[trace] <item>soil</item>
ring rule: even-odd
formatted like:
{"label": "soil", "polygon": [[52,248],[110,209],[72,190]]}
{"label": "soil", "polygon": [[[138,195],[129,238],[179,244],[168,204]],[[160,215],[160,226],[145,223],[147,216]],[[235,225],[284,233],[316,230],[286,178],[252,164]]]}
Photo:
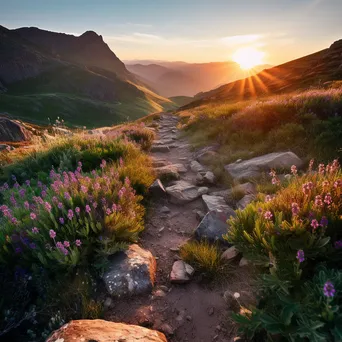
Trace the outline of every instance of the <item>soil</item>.
{"label": "soil", "polygon": [[[154,291],[151,295],[115,300],[112,308],[107,310],[104,319],[119,322],[142,325],[164,332],[170,342],[184,342],[188,341],[201,342],[208,342],[212,341],[223,342],[233,341],[236,334],[236,328],[228,314],[229,306],[223,297],[225,291],[244,293],[250,296],[251,288],[250,268],[236,265],[224,281],[207,281],[197,274],[189,284],[175,285],[170,283],[169,276],[174,261],[180,258],[177,253],[177,249],[193,237],[193,233],[198,224],[194,209],[205,211],[201,198],[184,205],[175,205],[168,202],[167,197],[153,200],[147,216],[146,228],[141,237],[140,243],[143,248],[150,250],[157,260],[157,277]],[[186,137],[182,136],[176,128],[178,118],[171,114],[162,114],[159,123],[158,139],[173,140],[175,146],[166,153],[150,153],[155,160],[164,160],[171,164],[184,164],[189,171],[181,174],[181,179],[195,184],[196,173],[192,172],[189,166],[193,158],[193,153]],[[167,206],[171,211],[166,214],[161,212],[162,206]],[[211,191],[221,190],[216,185]],[[164,296],[158,297],[161,288]]]}

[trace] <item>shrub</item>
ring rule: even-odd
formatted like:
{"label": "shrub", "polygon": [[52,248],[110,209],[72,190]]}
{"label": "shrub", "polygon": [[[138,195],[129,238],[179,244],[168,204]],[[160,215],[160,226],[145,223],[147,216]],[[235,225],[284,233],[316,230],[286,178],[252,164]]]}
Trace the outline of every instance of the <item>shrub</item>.
{"label": "shrub", "polygon": [[342,257],[342,173],[336,159],[333,163],[326,165],[320,164],[317,171],[312,171],[312,162],[307,174],[298,177],[297,170],[293,168],[293,179],[286,188],[282,188],[273,196],[267,195],[264,201],[252,203],[244,211],[237,211],[237,217],[230,220],[230,229],[226,238],[237,247],[250,261],[263,266],[260,284],[262,298],[257,308],[248,316],[236,315],[236,319],[241,325],[244,332],[250,337],[264,330],[269,337],[280,335],[290,341],[300,341],[306,339],[312,341],[329,341],[340,340],[342,336],[341,320],[342,316],[341,308],[342,272],[340,268]]}

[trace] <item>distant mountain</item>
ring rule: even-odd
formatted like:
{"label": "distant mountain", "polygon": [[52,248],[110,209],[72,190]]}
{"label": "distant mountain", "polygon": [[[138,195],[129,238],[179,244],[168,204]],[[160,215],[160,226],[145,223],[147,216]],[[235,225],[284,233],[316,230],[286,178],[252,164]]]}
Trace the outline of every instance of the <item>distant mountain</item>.
{"label": "distant mountain", "polygon": [[246,99],[267,94],[271,94],[284,93],[307,88],[327,85],[334,81],[342,80],[342,39],[335,42],[328,48],[318,52],[309,55],[260,72],[253,76],[226,84],[216,89],[196,95],[196,101],[189,103],[185,107],[194,107],[208,102]]}
{"label": "distant mountain", "polygon": [[[161,61],[151,64],[144,64],[149,61],[142,61],[138,64],[131,64],[131,61],[126,62],[126,66],[128,70],[139,77],[159,93],[164,96],[170,97],[175,96],[193,96],[197,93],[207,91],[226,83],[246,76],[246,71],[242,70],[238,64],[234,62],[193,63],[177,62],[166,62]],[[253,71],[253,73],[257,72],[269,66],[258,66]]]}
{"label": "distant mountain", "polygon": [[8,30],[0,25],[0,113],[5,112],[13,116],[39,123],[47,123],[47,118],[55,119],[58,115],[68,123],[73,125],[102,126],[137,118],[153,112],[172,107],[172,102],[156,94],[145,86],[139,79],[129,72],[124,65],[103,41],[102,37],[91,31],[86,32],[78,37],[71,35],[46,31],[35,28],[22,28],[14,30]]}

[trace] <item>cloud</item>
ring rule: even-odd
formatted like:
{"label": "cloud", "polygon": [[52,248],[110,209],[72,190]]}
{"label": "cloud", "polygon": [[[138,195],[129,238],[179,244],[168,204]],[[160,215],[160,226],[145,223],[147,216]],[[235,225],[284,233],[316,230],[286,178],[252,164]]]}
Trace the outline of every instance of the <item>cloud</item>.
{"label": "cloud", "polygon": [[231,46],[242,45],[256,42],[263,38],[263,35],[256,34],[253,34],[249,35],[237,35],[224,37],[220,38],[220,41],[227,45]]}
{"label": "cloud", "polygon": [[142,33],[136,32],[138,33],[134,33],[133,36],[138,37],[149,39],[158,40],[164,39],[163,38],[157,35],[151,34]]}

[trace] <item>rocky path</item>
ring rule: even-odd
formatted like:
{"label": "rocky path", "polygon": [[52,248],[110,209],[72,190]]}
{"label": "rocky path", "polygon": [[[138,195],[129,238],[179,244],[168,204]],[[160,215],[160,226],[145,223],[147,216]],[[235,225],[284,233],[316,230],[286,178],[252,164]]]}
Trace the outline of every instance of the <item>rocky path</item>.
{"label": "rocky path", "polygon": [[[170,341],[183,342],[187,341],[202,342],[219,341],[232,341],[232,332],[227,313],[227,304],[224,299],[224,292],[228,289],[233,292],[238,291],[247,286],[246,273],[240,267],[233,275],[229,275],[229,281],[205,283],[196,273],[191,281],[185,284],[173,284],[170,280],[170,273],[174,262],[180,259],[178,253],[179,247],[194,235],[194,231],[199,223],[197,211],[202,212],[208,211],[201,197],[202,193],[220,190],[218,187],[205,185],[209,188],[200,188],[200,194],[195,193],[199,188],[188,190],[187,196],[199,197],[190,201],[179,196],[163,195],[156,196],[148,210],[146,228],[141,238],[140,245],[151,252],[157,260],[157,278],[152,294],[115,301],[113,310],[107,309],[106,319],[114,321],[141,325],[164,332]],[[179,180],[194,185],[198,182],[198,166],[194,161],[194,157],[187,139],[181,136],[176,127],[179,118],[170,114],[162,114],[159,123],[158,138],[155,142],[151,153],[157,173],[168,172],[181,178],[175,183],[169,182],[168,186],[172,188],[172,184],[178,184]]]}

